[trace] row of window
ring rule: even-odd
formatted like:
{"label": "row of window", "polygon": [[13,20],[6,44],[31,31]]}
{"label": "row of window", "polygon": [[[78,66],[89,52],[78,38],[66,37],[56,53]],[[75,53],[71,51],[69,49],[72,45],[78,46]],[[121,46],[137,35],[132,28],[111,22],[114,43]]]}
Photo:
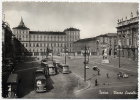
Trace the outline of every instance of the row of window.
{"label": "row of window", "polygon": [[29,33],[29,30],[14,30],[14,34],[18,34],[16,35],[21,34]]}
{"label": "row of window", "polygon": [[[31,49],[28,51],[36,53],[36,52],[40,53],[38,52],[45,53],[47,52],[47,49],[39,49],[35,48],[37,49]],[[53,48],[53,53],[58,52],[64,52],[64,49],[62,48],[55,48],[54,50]],[[69,49],[68,52],[72,52],[73,50],[74,49]]]}
{"label": "row of window", "polygon": [[[29,43],[31,44],[27,43],[23,43],[24,47],[64,47],[65,45],[65,43]],[[67,44],[67,47],[72,47],[72,44]]]}
{"label": "row of window", "polygon": [[74,31],[65,32],[69,35],[79,35],[79,32],[75,31]]}
{"label": "row of window", "polygon": [[[17,35],[24,35],[26,32],[26,34],[30,32],[27,30],[14,30],[14,34]],[[79,36],[79,33],[73,32],[72,32],[67,35],[71,37],[72,36]],[[34,38],[36,37],[45,38],[46,36],[46,35],[32,35],[30,36]],[[48,36],[53,36],[51,37],[57,38],[62,37],[60,35],[56,36],[57,35],[47,35]],[[66,37],[63,35],[62,35],[62,36]]]}
{"label": "row of window", "polygon": [[[67,40],[70,41],[74,41],[79,39],[79,37],[70,38],[66,39],[63,37],[57,38],[49,37],[47,38],[30,38],[31,41],[63,41]],[[22,41],[28,41],[29,37],[28,35],[16,35],[17,39],[21,40]]]}

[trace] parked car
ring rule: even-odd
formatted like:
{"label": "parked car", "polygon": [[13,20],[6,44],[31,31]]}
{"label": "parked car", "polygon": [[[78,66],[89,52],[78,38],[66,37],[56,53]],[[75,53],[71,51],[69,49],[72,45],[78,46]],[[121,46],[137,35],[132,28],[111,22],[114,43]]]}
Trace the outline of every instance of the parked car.
{"label": "parked car", "polygon": [[19,89],[18,91],[19,87],[19,79],[17,74],[10,74],[7,81],[8,91],[8,95],[7,93],[8,98],[18,98],[19,97],[18,92],[19,94]]}
{"label": "parked car", "polygon": [[50,75],[56,75],[56,67],[52,64],[48,64],[49,74]]}
{"label": "parked car", "polygon": [[35,72],[35,82],[34,87],[36,92],[45,92],[46,90],[46,80],[47,82],[46,77],[46,73],[45,68],[38,68]]}
{"label": "parked car", "polygon": [[59,71],[63,73],[63,74],[67,74],[70,73],[69,66],[66,64],[60,64],[59,67]]}
{"label": "parked car", "polygon": [[34,87],[36,92],[45,92],[47,90],[46,85],[47,80],[46,79],[45,75],[40,73],[36,73],[35,76],[35,82]]}
{"label": "parked car", "polygon": [[128,74],[125,74],[124,72],[123,77],[124,78],[128,78]]}

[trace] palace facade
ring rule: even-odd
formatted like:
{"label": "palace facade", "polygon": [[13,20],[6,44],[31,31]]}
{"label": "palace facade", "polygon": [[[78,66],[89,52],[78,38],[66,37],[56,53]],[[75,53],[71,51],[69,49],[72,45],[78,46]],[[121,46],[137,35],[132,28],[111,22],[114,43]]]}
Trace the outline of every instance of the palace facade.
{"label": "palace facade", "polygon": [[62,32],[45,31],[32,31],[27,27],[25,25],[22,18],[21,17],[21,21],[18,26],[13,28],[13,32],[15,36],[24,46],[31,54],[33,56],[45,56],[48,49],[52,51],[54,55],[61,54],[65,52],[65,49],[67,49],[67,52],[70,54],[74,53],[73,52],[73,42],[74,42],[80,39],[80,30],[75,28],[70,28],[66,29]]}
{"label": "palace facade", "polygon": [[138,10],[135,16],[134,17],[132,11],[131,13],[130,20],[129,18],[128,20],[126,16],[125,20],[121,19],[118,20],[117,33],[118,42],[119,40],[121,44],[121,48],[120,52],[121,52],[120,56],[129,58],[133,58],[134,60],[138,59],[138,43],[139,37],[138,39],[139,35],[139,15]]}

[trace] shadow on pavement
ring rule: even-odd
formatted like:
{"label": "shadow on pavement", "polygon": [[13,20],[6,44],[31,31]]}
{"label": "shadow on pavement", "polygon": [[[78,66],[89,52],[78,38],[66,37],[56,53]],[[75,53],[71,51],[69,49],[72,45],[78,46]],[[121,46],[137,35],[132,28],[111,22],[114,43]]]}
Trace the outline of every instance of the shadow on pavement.
{"label": "shadow on pavement", "polygon": [[45,92],[47,92],[51,91],[54,87],[53,86],[54,83],[52,79],[50,78],[52,77],[47,77],[47,87],[46,85],[47,91]]}
{"label": "shadow on pavement", "polygon": [[18,76],[19,75],[21,83],[20,82],[19,88],[19,92],[20,90],[19,94],[19,98],[23,97],[29,93],[34,90],[34,73],[32,73],[36,70],[34,69],[30,69],[32,70],[21,71],[23,72],[17,72]]}
{"label": "shadow on pavement", "polygon": [[[19,92],[20,90],[19,94],[19,98],[21,98],[29,94],[33,91],[34,91],[34,73],[36,69],[35,67],[35,69],[25,70],[27,71],[17,72],[17,73],[19,76],[21,81],[19,85]],[[47,90],[46,92],[48,92],[54,88],[53,85],[54,83],[50,77],[47,77],[47,88],[46,86]]]}

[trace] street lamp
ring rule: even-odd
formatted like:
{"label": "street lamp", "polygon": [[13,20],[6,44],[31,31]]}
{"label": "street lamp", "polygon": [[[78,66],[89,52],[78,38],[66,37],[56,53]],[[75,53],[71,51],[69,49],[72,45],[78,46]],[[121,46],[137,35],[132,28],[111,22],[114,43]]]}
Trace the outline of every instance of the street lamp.
{"label": "street lamp", "polygon": [[47,46],[46,53],[46,59],[48,57],[49,53],[49,48]]}
{"label": "street lamp", "polygon": [[65,58],[65,65],[66,63],[66,52],[68,52],[68,49],[66,48],[66,44],[64,48]]}
{"label": "street lamp", "polygon": [[96,41],[97,47],[97,55],[99,55],[99,40]]}
{"label": "street lamp", "polygon": [[42,51],[42,49],[40,49],[40,53],[42,58],[43,58]]}
{"label": "street lamp", "polygon": [[120,67],[120,50],[121,44],[121,40],[118,40],[118,44],[119,56],[119,69]]}
{"label": "street lamp", "polygon": [[84,81],[86,81],[86,66],[87,62],[86,58],[87,52],[87,48],[85,44],[84,58]]}
{"label": "street lamp", "polygon": [[51,49],[52,55],[52,61],[53,59],[53,45],[52,47],[52,51]]}

